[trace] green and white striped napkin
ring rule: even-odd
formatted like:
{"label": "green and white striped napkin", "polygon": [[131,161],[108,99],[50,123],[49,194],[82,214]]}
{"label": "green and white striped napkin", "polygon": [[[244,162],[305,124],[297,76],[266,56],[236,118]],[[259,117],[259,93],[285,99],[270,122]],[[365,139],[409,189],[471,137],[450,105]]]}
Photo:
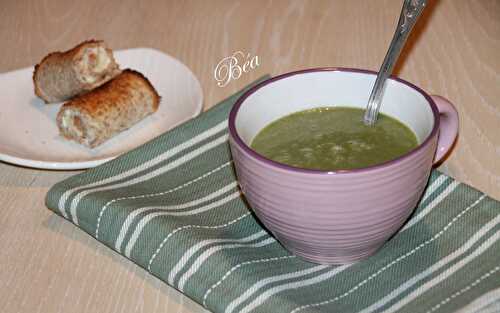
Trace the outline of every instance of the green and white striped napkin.
{"label": "green and white striped napkin", "polygon": [[307,263],[291,255],[258,223],[240,194],[233,169],[227,139],[227,116],[240,91],[203,114],[142,146],[112,161],[56,184],[48,193],[46,203],[48,207],[109,247],[128,258],[212,311],[224,313],[241,312],[300,313],[311,312],[424,312],[500,312],[500,203],[478,191],[436,171],[432,173],[428,187],[413,217],[376,255],[355,264],[342,266],[326,266]]}

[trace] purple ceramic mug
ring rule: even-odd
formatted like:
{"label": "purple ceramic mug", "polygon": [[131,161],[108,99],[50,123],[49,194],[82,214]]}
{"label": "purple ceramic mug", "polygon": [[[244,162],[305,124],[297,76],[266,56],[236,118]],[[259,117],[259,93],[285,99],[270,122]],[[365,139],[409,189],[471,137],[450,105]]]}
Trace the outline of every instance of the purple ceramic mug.
{"label": "purple ceramic mug", "polygon": [[364,108],[377,73],[364,70],[332,68],[320,68],[287,73],[260,83],[241,96],[231,111],[229,119],[230,144],[239,183],[245,196],[258,218],[289,251],[311,262],[329,264],[347,263],[359,260],[373,254],[402,226],[416,206],[426,185],[432,166],[442,158],[451,148],[458,132],[458,115],[452,104],[442,97],[430,96],[418,87],[398,78],[392,78],[387,81],[381,112],[396,118],[412,129],[420,145],[408,153],[390,161],[366,168],[330,172],[292,167],[268,159],[252,150],[250,144],[255,135],[270,122],[296,111],[325,106],[348,106]]}

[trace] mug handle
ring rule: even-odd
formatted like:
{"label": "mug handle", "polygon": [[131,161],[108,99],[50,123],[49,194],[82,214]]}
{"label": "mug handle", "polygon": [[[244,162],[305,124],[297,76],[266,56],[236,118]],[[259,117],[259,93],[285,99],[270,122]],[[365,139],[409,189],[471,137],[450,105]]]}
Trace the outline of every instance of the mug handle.
{"label": "mug handle", "polygon": [[432,95],[431,97],[435,103],[438,109],[440,117],[439,116],[440,121],[439,134],[436,153],[435,155],[433,164],[435,165],[441,162],[445,156],[449,152],[453,145],[458,134],[459,128],[459,124],[458,113],[454,106],[450,101],[445,98],[441,96],[436,95]]}

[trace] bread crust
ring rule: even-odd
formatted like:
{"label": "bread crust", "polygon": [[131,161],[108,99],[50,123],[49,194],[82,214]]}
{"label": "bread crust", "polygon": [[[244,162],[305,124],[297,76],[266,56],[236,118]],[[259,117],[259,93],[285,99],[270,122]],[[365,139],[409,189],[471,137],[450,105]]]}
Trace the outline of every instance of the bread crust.
{"label": "bread crust", "polygon": [[79,96],[64,104],[57,115],[57,124],[62,136],[91,148],[98,146],[117,134],[131,127],[158,109],[161,98],[147,78],[137,71],[126,69],[113,79],[90,92]]}
{"label": "bread crust", "polygon": [[[120,73],[119,67],[115,60],[111,49],[108,48],[103,41],[97,40],[89,40],[81,43],[69,50],[62,52],[53,52],[44,57],[39,64],[35,65],[33,76],[34,88],[35,94],[47,103],[51,103],[65,101],[72,97],[89,91],[99,86],[108,81]],[[85,81],[82,78],[89,77],[88,73],[83,73],[82,64],[82,60],[90,50],[100,48],[104,49],[109,62],[103,70],[90,76],[95,77],[95,81],[91,82]]]}

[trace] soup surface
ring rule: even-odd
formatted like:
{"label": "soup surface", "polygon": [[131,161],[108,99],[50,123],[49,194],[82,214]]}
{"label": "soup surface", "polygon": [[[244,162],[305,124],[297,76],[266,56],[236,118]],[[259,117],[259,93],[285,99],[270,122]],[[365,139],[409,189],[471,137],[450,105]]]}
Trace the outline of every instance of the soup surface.
{"label": "soup surface", "polygon": [[359,108],[343,107],[323,107],[297,112],[281,118],[271,123],[259,132],[252,142],[251,147],[260,154],[275,161],[296,167],[329,171],[353,169],[367,167],[385,162],[398,157],[415,148],[418,144],[415,134],[405,125],[399,121],[384,114],[379,114],[378,119],[374,126],[366,126],[363,122],[364,110]]}

